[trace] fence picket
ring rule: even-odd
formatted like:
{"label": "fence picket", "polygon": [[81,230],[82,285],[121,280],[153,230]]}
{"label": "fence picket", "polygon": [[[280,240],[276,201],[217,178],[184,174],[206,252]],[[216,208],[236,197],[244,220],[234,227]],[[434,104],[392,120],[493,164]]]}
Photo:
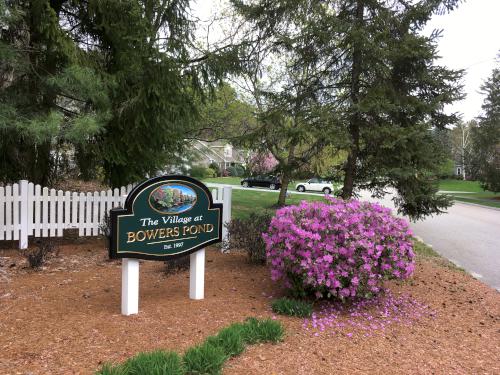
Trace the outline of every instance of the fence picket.
{"label": "fence picket", "polygon": [[126,189],[125,187],[121,187],[120,189],[119,198],[118,196],[118,201],[120,205],[121,207],[122,205],[122,200],[124,195],[127,195]]}
{"label": "fence picket", "polygon": [[[101,191],[99,194],[99,213],[98,228],[103,223],[106,210],[106,193],[105,191]],[[98,233],[99,235],[99,231],[98,229]]]}
{"label": "fence picket", "polygon": [[42,228],[42,237],[48,237],[48,201],[49,203],[48,188],[46,187],[45,186],[42,190],[41,202],[42,218],[41,222]]}
{"label": "fence picket", "polygon": [[106,214],[109,215],[109,211],[113,208],[113,193],[111,189],[109,189],[106,193]]}
{"label": "fence picket", "polygon": [[79,200],[78,193],[74,192],[72,193],[71,206],[71,227],[73,228],[77,228],[78,226],[78,204]]}
{"label": "fence picket", "polygon": [[63,216],[64,194],[62,190],[58,190],[57,193],[56,199],[57,203],[57,209],[56,228],[58,238],[63,236],[64,221]]}
{"label": "fence picket", "polygon": [[34,203],[35,205],[34,196],[34,184],[29,182],[28,187],[28,234],[29,236],[34,234]]}
{"label": "fence picket", "polygon": [[98,235],[99,221],[99,193],[95,191],[93,194],[93,200],[92,204],[93,208],[93,215],[92,224],[93,222],[92,229],[92,233],[93,237]]}
{"label": "fence picket", "polygon": [[41,216],[42,212],[42,205],[41,186],[37,184],[35,187],[34,198],[34,232],[35,237],[39,237],[43,234],[41,232],[42,220]]}
{"label": "fence picket", "polygon": [[19,205],[20,201],[19,198],[19,183],[18,185],[17,183],[12,185],[13,189],[12,190],[12,207],[13,211],[12,224],[12,230],[13,234],[12,239],[14,240],[18,240],[19,238],[19,231],[20,227],[19,214],[20,209]]}
{"label": "fence picket", "polygon": [[92,196],[90,192],[87,192],[85,203],[86,203],[86,215],[85,236],[89,236],[91,235],[92,221]]}
{"label": "fence picket", "polygon": [[5,188],[1,186],[0,187],[0,240],[2,240],[5,238],[5,234],[6,224],[4,219],[5,209],[5,200],[6,202],[5,195]]}
{"label": "fence picket", "polygon": [[79,195],[78,207],[79,215],[78,227],[79,229],[79,236],[84,236],[85,234],[85,195],[82,191]]}
{"label": "fence picket", "polygon": [[113,206],[116,207],[121,206],[120,195],[118,187],[113,190]]}
{"label": "fence picket", "polygon": [[71,222],[71,193],[67,190],[64,194],[64,221],[63,225],[64,229],[66,229],[70,228]]}
{"label": "fence picket", "polygon": [[48,211],[49,217],[49,236],[55,236],[56,234],[56,191],[53,187],[49,192],[49,213]]}
{"label": "fence picket", "polygon": [[6,219],[5,224],[6,232],[5,239],[7,240],[11,240],[12,238],[12,229],[13,231],[12,224],[12,186],[7,186],[5,190],[6,193],[5,198],[5,205]]}

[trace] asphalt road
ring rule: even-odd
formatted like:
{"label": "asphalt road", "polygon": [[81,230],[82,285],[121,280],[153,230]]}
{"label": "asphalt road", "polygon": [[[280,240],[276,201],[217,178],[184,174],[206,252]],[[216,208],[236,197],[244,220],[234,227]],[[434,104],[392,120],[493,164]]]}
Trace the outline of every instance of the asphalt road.
{"label": "asphalt road", "polygon": [[[448,209],[447,213],[430,217],[420,221],[409,223],[415,235],[419,237],[426,243],[432,246],[434,250],[468,272],[474,277],[500,291],[500,210],[477,205],[457,202]],[[378,202],[390,208],[394,207],[389,197],[382,199],[373,199],[366,192],[361,198]]]}
{"label": "asphalt road", "polygon": [[[464,269],[477,279],[500,291],[500,210],[481,206],[457,202],[444,214],[429,217],[421,221],[410,223],[411,227],[415,234],[421,238],[426,243],[430,245],[440,254]],[[375,199],[370,197],[369,193],[361,193],[361,199],[376,201],[390,208],[394,208],[389,195],[382,199]],[[232,186],[236,189],[263,191],[271,191],[267,189],[245,188],[238,186]],[[301,193],[292,190],[291,195],[318,195],[311,192]],[[222,186],[217,184],[206,184],[210,186]]]}

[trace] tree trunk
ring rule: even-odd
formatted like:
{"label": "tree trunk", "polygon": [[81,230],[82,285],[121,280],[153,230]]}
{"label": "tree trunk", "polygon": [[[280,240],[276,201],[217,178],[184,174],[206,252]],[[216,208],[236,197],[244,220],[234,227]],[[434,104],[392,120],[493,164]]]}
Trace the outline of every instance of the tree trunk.
{"label": "tree trunk", "polygon": [[[345,173],[343,187],[341,197],[344,199],[349,199],[352,197],[357,171],[357,165],[359,150],[360,124],[360,118],[358,105],[359,101],[360,87],[360,78],[362,70],[362,57],[361,48],[359,40],[353,40],[353,47],[350,96],[353,112],[349,121],[349,131],[351,138],[351,146],[344,169]],[[364,0],[358,0],[356,10],[356,22],[355,30],[358,31],[363,27],[364,15]]]}
{"label": "tree trunk", "polygon": [[466,180],[465,161],[466,144],[465,143],[465,125],[462,125],[462,170],[463,180]]}
{"label": "tree trunk", "polygon": [[288,185],[290,181],[294,163],[294,156],[296,145],[292,144],[289,149],[288,156],[286,160],[286,164],[283,169],[282,184],[278,200],[278,206],[284,206],[286,202],[286,196]]}
{"label": "tree trunk", "polygon": [[288,187],[288,185],[290,181],[290,173],[287,171],[283,173],[282,179],[282,183],[279,195],[278,202],[278,206],[284,206],[286,202],[286,195]]}
{"label": "tree trunk", "polygon": [[341,195],[342,199],[351,199],[354,189],[354,182],[357,168],[356,164],[357,160],[357,149],[354,147],[352,147],[348,155],[348,156],[345,168],[345,174],[343,183],[343,187]]}

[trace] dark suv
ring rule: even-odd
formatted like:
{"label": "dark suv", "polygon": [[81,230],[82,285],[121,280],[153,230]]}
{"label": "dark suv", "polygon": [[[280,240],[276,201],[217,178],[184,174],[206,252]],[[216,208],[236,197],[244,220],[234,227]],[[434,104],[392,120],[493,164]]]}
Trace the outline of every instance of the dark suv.
{"label": "dark suv", "polygon": [[254,176],[245,178],[241,180],[241,185],[244,187],[266,187],[273,190],[277,190],[281,188],[281,182],[279,178],[275,176],[257,175],[259,176]]}

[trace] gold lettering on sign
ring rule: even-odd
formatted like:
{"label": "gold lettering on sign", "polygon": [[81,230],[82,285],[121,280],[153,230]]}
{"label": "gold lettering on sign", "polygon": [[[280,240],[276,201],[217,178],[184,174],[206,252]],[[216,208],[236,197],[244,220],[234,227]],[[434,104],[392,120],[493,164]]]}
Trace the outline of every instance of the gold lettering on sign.
{"label": "gold lettering on sign", "polygon": [[[147,239],[148,241],[158,239],[163,239],[171,237],[179,237],[180,233],[180,227],[175,227],[173,228],[160,228],[144,230],[139,231],[135,232],[127,232],[127,243],[138,242],[142,242]],[[192,226],[184,227],[184,235],[187,233],[192,233],[189,231],[191,227],[194,234],[199,231],[198,226]],[[214,225],[208,224],[209,225],[213,226]],[[205,229],[202,231],[206,231]]]}

